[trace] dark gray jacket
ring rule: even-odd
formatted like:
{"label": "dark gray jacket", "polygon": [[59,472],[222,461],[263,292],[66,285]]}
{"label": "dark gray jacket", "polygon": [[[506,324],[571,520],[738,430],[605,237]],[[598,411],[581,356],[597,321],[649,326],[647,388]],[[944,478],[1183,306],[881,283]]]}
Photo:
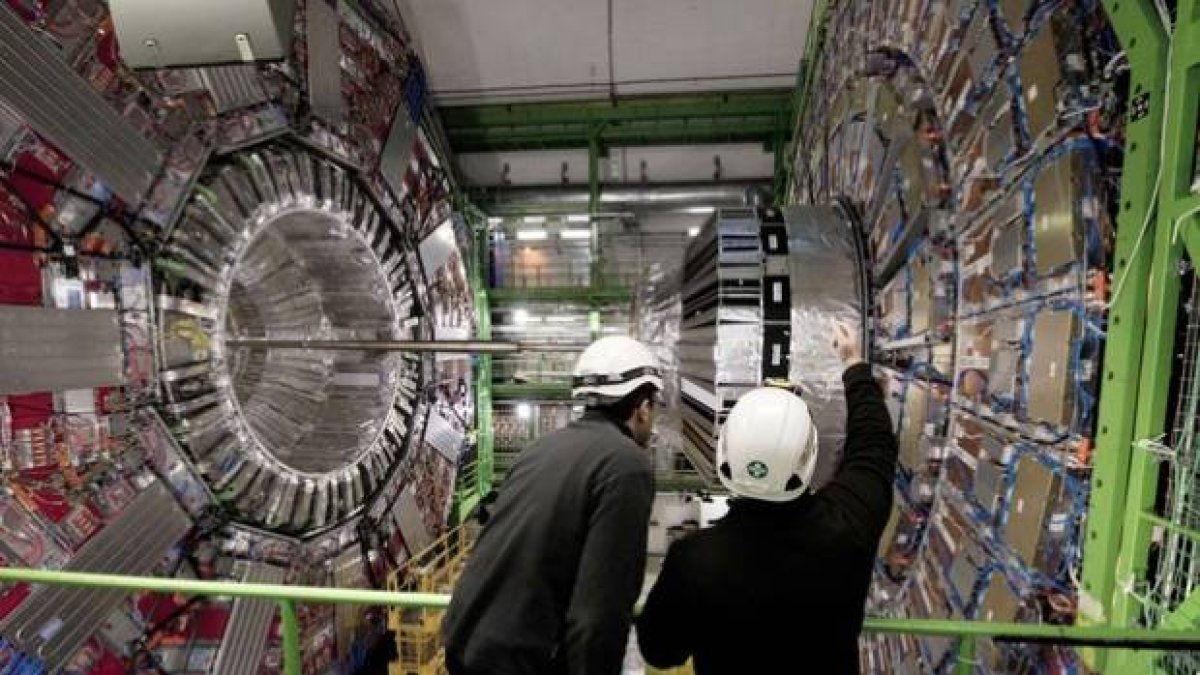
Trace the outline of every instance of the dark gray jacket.
{"label": "dark gray jacket", "polygon": [[630,627],[632,610],[643,582],[648,521],[654,495],[653,476],[647,453],[630,438],[627,431],[600,413],[589,411],[582,419],[548,435],[524,451],[509,472],[459,582],[441,628],[452,674],[529,675],[569,673],[573,675],[619,675]]}

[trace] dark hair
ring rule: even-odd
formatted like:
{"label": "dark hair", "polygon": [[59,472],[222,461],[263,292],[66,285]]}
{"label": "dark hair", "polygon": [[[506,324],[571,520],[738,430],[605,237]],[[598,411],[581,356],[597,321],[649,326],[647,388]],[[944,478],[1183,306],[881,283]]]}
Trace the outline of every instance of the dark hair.
{"label": "dark hair", "polygon": [[640,386],[626,396],[614,403],[601,406],[595,406],[595,408],[602,411],[610,418],[621,423],[626,422],[637,408],[644,402],[653,400],[657,392],[657,387],[649,382]]}

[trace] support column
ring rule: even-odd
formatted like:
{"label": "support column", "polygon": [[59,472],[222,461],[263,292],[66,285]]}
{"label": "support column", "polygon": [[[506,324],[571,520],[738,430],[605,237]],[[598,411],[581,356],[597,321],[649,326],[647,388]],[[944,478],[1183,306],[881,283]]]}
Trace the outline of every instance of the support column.
{"label": "support column", "polygon": [[[1105,0],[1104,4],[1128,54],[1131,70],[1131,112],[1127,127],[1127,149],[1122,180],[1113,272],[1113,290],[1098,413],[1098,423],[1087,527],[1084,536],[1084,556],[1080,597],[1080,624],[1103,625],[1111,622],[1116,582],[1116,562],[1119,556],[1134,433],[1138,378],[1141,365],[1146,319],[1146,297],[1151,269],[1154,213],[1158,194],[1156,175],[1161,156],[1161,130],[1165,109],[1166,40],[1152,0]],[[1084,650],[1084,658],[1093,669],[1102,668],[1107,657],[1103,651]]]}

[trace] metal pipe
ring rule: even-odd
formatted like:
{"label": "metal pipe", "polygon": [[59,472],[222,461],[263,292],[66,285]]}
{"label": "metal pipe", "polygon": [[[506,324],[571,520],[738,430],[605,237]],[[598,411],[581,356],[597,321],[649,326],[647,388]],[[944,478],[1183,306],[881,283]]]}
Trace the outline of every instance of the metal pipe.
{"label": "metal pipe", "polygon": [[409,341],[403,340],[336,340],[249,338],[233,338],[225,341],[225,346],[237,348],[303,349],[337,351],[394,351],[481,354],[510,354],[524,352],[578,352],[582,349],[576,345],[468,340]]}
{"label": "metal pipe", "polygon": [[1140,516],[1149,522],[1160,526],[1167,530],[1187,537],[1195,542],[1200,542],[1200,531],[1193,530],[1185,526],[1180,525],[1149,512],[1143,511]]}
{"label": "metal pipe", "polygon": [[280,600],[282,637],[283,645],[283,663],[285,675],[302,675],[303,656],[301,650],[298,620],[294,600]]}
{"label": "metal pipe", "polygon": [[[19,582],[116,590],[267,599],[280,601],[284,624],[285,660],[297,665],[285,665],[285,673],[298,672],[298,633],[295,642],[288,640],[289,625],[294,617],[294,602],[338,603],[433,609],[443,609],[449,605],[450,596],[446,594],[408,593],[372,590],[292,586],[277,584],[221,582],[174,578],[128,576],[21,568],[0,568],[0,582]],[[1174,630],[1094,626],[1070,626],[917,619],[900,619],[867,617],[863,625],[864,632],[971,638],[983,637],[1008,641],[1088,644],[1114,648],[1147,648],[1159,650],[1193,650],[1200,647],[1200,633],[1194,630]],[[974,646],[961,648],[959,666],[974,659]],[[288,605],[292,605],[293,618],[289,618]]]}
{"label": "metal pipe", "polygon": [[955,671],[956,675],[974,675],[976,663],[976,643],[974,637],[964,636],[961,640],[956,651],[956,667]]}
{"label": "metal pipe", "polygon": [[224,341],[227,347],[237,347],[285,349],[303,349],[337,351],[397,351],[420,352],[506,354],[521,352],[523,347],[518,343],[504,342],[457,340],[428,341],[388,340],[336,340],[249,338],[235,338]]}
{"label": "metal pipe", "polygon": [[[770,193],[770,183],[766,181],[739,181],[714,183],[673,183],[634,185],[600,185],[595,208],[602,212],[665,212],[708,207],[738,207],[755,204],[763,193]],[[535,186],[487,189],[481,196],[481,207],[492,215],[532,212],[549,213],[586,213],[591,205],[592,196],[588,187]]]}

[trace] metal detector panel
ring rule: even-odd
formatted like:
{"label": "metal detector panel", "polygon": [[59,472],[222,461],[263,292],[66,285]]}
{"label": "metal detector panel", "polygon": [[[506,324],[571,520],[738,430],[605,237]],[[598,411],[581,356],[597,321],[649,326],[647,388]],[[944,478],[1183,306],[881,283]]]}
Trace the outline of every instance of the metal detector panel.
{"label": "metal detector panel", "polygon": [[124,63],[131,68],[157,68],[264,60],[281,60],[290,54],[294,29],[295,0],[207,0],[201,3],[190,0],[111,0],[110,7]]}
{"label": "metal detector panel", "polygon": [[1044,276],[1078,260],[1081,247],[1081,236],[1076,217],[1076,206],[1079,201],[1077,183],[1079,176],[1078,155],[1067,155],[1042,168],[1034,184],[1034,243],[1038,274]]}
{"label": "metal detector panel", "polygon": [[1045,531],[1045,522],[1054,495],[1058,493],[1060,478],[1040,462],[1033,458],[1023,457],[1016,466],[1016,478],[1014,492],[1008,510],[1008,520],[1005,530],[1005,536],[1011,547],[1026,564],[1033,565]]}
{"label": "metal detector panel", "polygon": [[830,341],[835,320],[864,327],[865,288],[862,249],[853,221],[838,207],[788,207],[783,213],[788,230],[788,260],[791,282],[791,323],[789,380],[799,387],[820,432],[819,441],[822,451],[813,479],[814,486],[819,488],[830,480],[841,459],[846,414],[842,376],[844,368]]}
{"label": "metal detector panel", "polygon": [[1028,407],[1028,414],[1033,419],[1060,425],[1070,424],[1073,409],[1072,375],[1069,370],[1072,345],[1078,330],[1079,319],[1072,310],[1040,312],[1034,319]]}

